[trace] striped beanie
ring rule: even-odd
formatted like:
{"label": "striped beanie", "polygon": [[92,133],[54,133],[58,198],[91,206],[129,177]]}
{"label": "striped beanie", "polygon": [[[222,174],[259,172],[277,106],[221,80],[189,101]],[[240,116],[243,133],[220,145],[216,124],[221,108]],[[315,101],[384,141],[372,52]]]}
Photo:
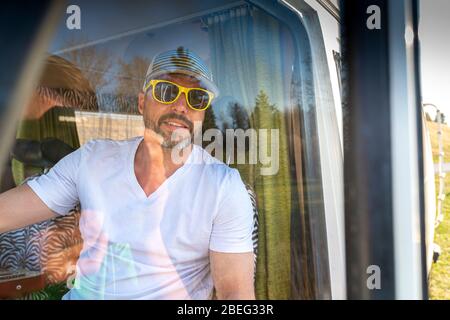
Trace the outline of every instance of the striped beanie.
{"label": "striped beanie", "polygon": [[217,97],[219,91],[216,85],[214,84],[212,75],[207,65],[198,55],[186,48],[180,47],[177,49],[164,52],[159,54],[154,57],[147,71],[146,78],[143,88],[145,88],[149,81],[164,74],[173,73],[178,73],[192,76],[201,81],[205,88],[212,91]]}

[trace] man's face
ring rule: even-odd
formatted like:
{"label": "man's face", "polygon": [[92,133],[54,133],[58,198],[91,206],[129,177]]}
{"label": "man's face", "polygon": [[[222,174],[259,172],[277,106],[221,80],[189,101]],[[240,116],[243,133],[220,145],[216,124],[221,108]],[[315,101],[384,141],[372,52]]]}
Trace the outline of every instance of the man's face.
{"label": "man's face", "polygon": [[[184,147],[192,143],[195,128],[200,128],[205,116],[205,111],[200,111],[194,110],[188,106],[184,92],[179,96],[177,100],[170,104],[164,104],[155,100],[152,95],[152,86],[147,91],[139,94],[139,110],[142,115],[143,113],[145,128],[151,130],[160,135],[163,139],[162,146],[166,148],[172,148],[177,145]],[[185,87],[201,87],[198,80],[190,76],[178,74],[166,74],[157,78],[170,81]]]}

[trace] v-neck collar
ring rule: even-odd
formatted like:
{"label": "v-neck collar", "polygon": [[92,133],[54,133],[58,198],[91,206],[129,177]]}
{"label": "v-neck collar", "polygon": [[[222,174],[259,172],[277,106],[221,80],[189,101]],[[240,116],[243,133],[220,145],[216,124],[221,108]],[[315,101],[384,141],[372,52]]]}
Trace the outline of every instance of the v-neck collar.
{"label": "v-neck collar", "polygon": [[193,143],[191,152],[185,162],[180,168],[176,169],[174,173],[167,178],[159,187],[148,196],[146,194],[144,190],[139,183],[136,176],[135,172],[135,168],[134,164],[137,151],[139,146],[143,140],[143,136],[136,139],[135,145],[134,143],[129,154],[127,169],[128,169],[128,176],[132,185],[132,187],[136,194],[139,198],[143,198],[147,200],[150,200],[156,197],[163,190],[167,190],[168,186],[174,182],[178,178],[182,176],[187,170],[194,157],[194,152],[196,152],[196,145]]}

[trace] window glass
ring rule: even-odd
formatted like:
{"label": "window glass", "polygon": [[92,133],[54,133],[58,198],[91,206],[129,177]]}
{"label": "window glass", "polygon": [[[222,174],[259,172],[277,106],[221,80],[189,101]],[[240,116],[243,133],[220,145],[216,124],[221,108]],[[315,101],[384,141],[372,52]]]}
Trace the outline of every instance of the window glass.
{"label": "window glass", "polygon": [[[220,94],[205,114],[202,139],[196,142],[221,161],[238,170],[250,193],[256,194],[254,205],[258,223],[257,259],[255,285],[257,299],[301,299],[330,298],[331,294],[318,127],[316,113],[320,79],[315,74],[313,53],[305,26],[291,11],[281,5],[263,1],[236,2],[222,1],[194,2],[189,8],[180,1],[178,9],[170,11],[162,3],[158,15],[145,1],[136,3],[134,9],[114,1],[103,13],[98,3],[79,1],[85,24],[80,31],[69,31],[64,23],[58,31],[49,51],[42,78],[31,102],[18,125],[14,152],[3,173],[2,192],[32,176],[44,173],[63,156],[94,139],[124,140],[143,135],[144,123],[138,108],[138,94],[142,89],[151,59],[160,52],[180,48],[189,48],[208,64]],[[0,270],[28,270],[45,273],[45,288],[28,298],[48,298],[57,291],[47,289],[57,286],[59,296],[67,291],[67,278],[72,279],[76,261],[83,244],[78,227],[83,210],[76,206],[72,214],[16,231],[0,235]],[[47,148],[53,157],[43,159],[23,151]],[[296,24],[287,23],[295,18]],[[283,14],[291,18],[283,20]]]}

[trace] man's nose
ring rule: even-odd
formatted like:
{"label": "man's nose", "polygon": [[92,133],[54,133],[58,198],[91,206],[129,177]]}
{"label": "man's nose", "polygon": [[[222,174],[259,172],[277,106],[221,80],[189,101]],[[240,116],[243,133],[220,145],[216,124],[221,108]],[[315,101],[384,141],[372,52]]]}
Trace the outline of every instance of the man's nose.
{"label": "man's nose", "polygon": [[188,111],[189,106],[188,106],[185,93],[181,93],[181,94],[178,98],[172,105],[172,110],[177,112],[180,113],[187,113]]}

